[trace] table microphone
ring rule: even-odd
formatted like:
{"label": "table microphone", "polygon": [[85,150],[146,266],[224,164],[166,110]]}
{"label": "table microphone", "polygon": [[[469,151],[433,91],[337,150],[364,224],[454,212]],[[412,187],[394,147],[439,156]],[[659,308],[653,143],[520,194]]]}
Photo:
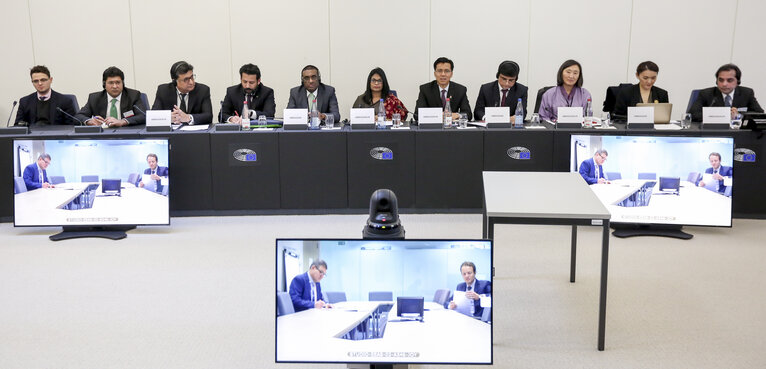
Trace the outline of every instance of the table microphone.
{"label": "table microphone", "polygon": [[145,111],[144,111],[137,106],[137,104],[135,104],[134,103],[133,108],[137,110],[144,115],[146,115]]}
{"label": "table microphone", "polygon": [[76,117],[68,113],[59,107],[56,107],[57,110],[65,115],[70,118],[74,120],[80,124],[81,126],[85,124]]}
{"label": "table microphone", "polygon": [[9,127],[10,120],[12,116],[14,108],[16,107],[17,103],[17,101],[13,101],[12,109],[11,109],[8,120],[7,121],[6,127]]}

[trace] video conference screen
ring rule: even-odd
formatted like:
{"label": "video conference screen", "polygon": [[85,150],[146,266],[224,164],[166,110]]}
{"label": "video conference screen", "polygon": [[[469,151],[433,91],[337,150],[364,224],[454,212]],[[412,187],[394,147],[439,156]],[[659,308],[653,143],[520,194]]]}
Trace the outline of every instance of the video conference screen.
{"label": "video conference screen", "polygon": [[323,239],[277,239],[276,244],[276,362],[346,363],[413,363],[492,364],[492,240],[345,240]]}
{"label": "video conference screen", "polygon": [[34,140],[18,139],[13,141],[14,215],[14,226],[95,226],[118,225],[168,225],[170,221],[169,214],[169,200],[170,184],[168,162],[169,147],[167,139],[72,139]]}
{"label": "video conference screen", "polygon": [[733,159],[734,141],[732,137],[637,136],[584,135],[571,135],[570,170],[579,173],[610,212],[612,222],[623,223],[718,226],[731,226],[733,183]]}

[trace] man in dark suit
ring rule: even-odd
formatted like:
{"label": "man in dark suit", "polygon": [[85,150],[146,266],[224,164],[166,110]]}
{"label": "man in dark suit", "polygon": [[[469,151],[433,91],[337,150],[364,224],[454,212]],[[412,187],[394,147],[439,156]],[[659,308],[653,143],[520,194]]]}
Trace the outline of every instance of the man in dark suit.
{"label": "man in dark suit", "polygon": [[522,98],[522,106],[525,117],[527,110],[527,100],[528,88],[517,81],[520,70],[518,64],[512,61],[504,61],[499,66],[496,76],[497,80],[492,82],[487,83],[481,86],[474,110],[474,117],[478,120],[483,120],[485,113],[485,107],[510,107],[511,112],[510,122],[515,123],[515,111],[518,99]]}
{"label": "man in dark suit", "polygon": [[[169,172],[168,167],[158,166],[158,156],[153,153],[148,154],[146,159],[149,166],[144,172],[145,175],[150,175],[151,179],[155,182],[154,185],[148,186],[156,192],[162,192],[163,188],[161,181],[163,178],[167,179]],[[140,178],[137,184],[138,188],[139,187],[143,188],[148,185],[141,180]]]}
{"label": "man in dark suit", "polygon": [[[714,187],[711,185],[717,192],[721,193],[725,193],[726,187],[724,184],[724,178],[726,177],[731,178],[733,175],[733,168],[729,166],[721,166],[721,156],[718,152],[714,152],[709,155],[709,159],[711,167],[706,169],[704,173],[712,174],[712,180],[717,181]],[[705,187],[705,182],[703,180],[698,183],[698,187]]]}
{"label": "man in dark suit", "polygon": [[74,102],[70,98],[52,90],[51,87],[53,80],[47,67],[38,65],[33,67],[30,71],[31,80],[36,92],[21,98],[15,121],[15,125],[69,125],[78,123],[57,110],[60,108],[72,116],[76,113]]}
{"label": "man in dark suit", "polygon": [[102,91],[91,93],[86,104],[81,108],[76,117],[87,125],[96,125],[107,126],[111,128],[145,124],[145,113],[146,107],[142,100],[140,91],[131,89],[124,86],[124,74],[119,68],[112,66],[104,71],[102,77]]}
{"label": "man in dark suit", "polygon": [[605,149],[598,149],[593,157],[582,162],[579,169],[579,173],[589,185],[599,183],[607,183],[602,166],[607,158],[608,154]]}
{"label": "man in dark suit", "polygon": [[[492,292],[491,281],[485,281],[475,279],[476,268],[475,263],[467,261],[462,264],[460,269],[464,282],[457,285],[456,290],[459,291],[465,291],[467,299],[473,300],[473,304],[471,308],[472,315],[475,317],[482,317],[483,309],[480,305],[480,300],[482,295],[486,296],[490,296]],[[454,309],[458,307],[455,302],[451,301],[449,305],[449,309]]]}
{"label": "man in dark suit", "polygon": [[41,153],[38,157],[37,162],[26,166],[23,173],[23,178],[28,191],[29,191],[41,188],[54,188],[55,186],[49,183],[49,181],[46,170],[51,161],[50,155],[46,153]]}
{"label": "man in dark suit", "polygon": [[184,61],[180,61],[173,64],[170,70],[171,82],[166,84],[159,85],[155,96],[155,100],[152,109],[155,110],[172,110],[171,117],[173,124],[186,124],[190,125],[199,124],[210,124],[212,121],[212,108],[209,87],[200,83],[196,83],[192,65]]}
{"label": "man in dark suit", "polygon": [[732,120],[741,112],[763,112],[763,110],[755,98],[753,89],[741,86],[741,71],[735,64],[726,64],[718,68],[716,75],[716,87],[707,88],[700,91],[698,96],[689,111],[692,115],[693,120],[701,122],[703,118],[703,107],[731,107]]}
{"label": "man in dark suit", "polygon": [[275,101],[273,89],[266,86],[261,83],[261,72],[257,65],[251,64],[245,64],[239,69],[241,83],[227,88],[225,97],[223,101],[222,110],[219,117],[221,122],[236,123],[241,123],[241,116],[245,101],[248,101],[248,108],[250,112],[250,119],[257,119],[260,114],[270,118],[275,117]]}
{"label": "man in dark suit", "polygon": [[472,115],[469,102],[466,95],[467,87],[451,81],[454,67],[454,63],[449,59],[445,57],[440,57],[434,63],[434,72],[435,80],[420,86],[414,114],[416,122],[418,118],[418,108],[444,108],[446,103],[446,99],[450,98],[450,104],[453,115],[452,119],[456,121],[459,117],[459,113],[466,113],[469,121],[472,120]]}
{"label": "man in dark suit", "polygon": [[322,299],[322,295],[320,283],[321,279],[325,276],[327,269],[327,265],[325,261],[317,258],[310,266],[308,272],[295,276],[290,284],[289,292],[294,308],[295,312],[306,310],[312,308],[332,308],[331,304],[325,303]]}
{"label": "man in dark suit", "polygon": [[316,100],[317,106],[321,120],[323,121],[328,113],[334,115],[335,122],[340,122],[340,115],[335,90],[332,86],[326,85],[321,82],[321,75],[317,67],[310,65],[306,65],[301,72],[301,77],[302,85],[291,89],[287,109],[300,108],[305,108],[310,111],[313,105],[313,100]]}

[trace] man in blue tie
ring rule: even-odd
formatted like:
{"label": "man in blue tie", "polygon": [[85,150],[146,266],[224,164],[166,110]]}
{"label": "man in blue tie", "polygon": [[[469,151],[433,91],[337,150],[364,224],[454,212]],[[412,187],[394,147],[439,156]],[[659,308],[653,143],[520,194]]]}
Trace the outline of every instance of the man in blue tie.
{"label": "man in blue tie", "polygon": [[608,156],[608,151],[604,149],[600,149],[595,152],[593,157],[582,162],[579,169],[580,174],[589,185],[599,183],[597,184],[608,183],[604,173],[602,165],[606,160]]}
{"label": "man in blue tie", "polygon": [[[483,313],[483,309],[480,304],[481,295],[487,296],[491,295],[492,290],[491,281],[476,280],[476,268],[475,263],[468,261],[462,263],[460,269],[464,282],[457,285],[456,290],[459,291],[466,291],[465,295],[467,299],[472,300],[473,303],[470,308],[470,311],[474,317],[481,317]],[[456,302],[451,301],[448,308],[453,310],[457,308]]]}
{"label": "man in blue tie", "polygon": [[309,270],[305,273],[295,276],[291,282],[289,289],[289,293],[294,307],[295,312],[303,311],[312,308],[331,308],[332,305],[323,301],[320,281],[326,275],[327,265],[325,261],[318,259],[311,263]]}
{"label": "man in blue tie", "polygon": [[54,188],[55,186],[49,183],[46,169],[49,165],[51,161],[50,155],[46,153],[41,153],[38,157],[37,162],[31,164],[26,167],[23,173],[23,178],[28,191],[29,191],[41,188]]}
{"label": "man in blue tie", "polygon": [[[145,175],[150,175],[151,180],[155,182],[147,188],[155,192],[162,192],[163,186],[161,182],[163,178],[167,180],[169,173],[168,167],[158,166],[158,156],[153,153],[148,154],[146,159],[149,166],[144,172]],[[136,186],[144,188],[147,184],[141,179]]]}
{"label": "man in blue tie", "polygon": [[[726,187],[724,184],[724,177],[732,178],[733,174],[733,168],[729,166],[721,166],[721,155],[716,152],[712,152],[709,156],[711,167],[706,169],[704,173],[712,174],[712,180],[718,182],[714,184],[708,184],[711,186],[711,190],[715,190],[720,193],[725,193]],[[705,183],[703,179],[698,185],[700,187],[705,187]]]}

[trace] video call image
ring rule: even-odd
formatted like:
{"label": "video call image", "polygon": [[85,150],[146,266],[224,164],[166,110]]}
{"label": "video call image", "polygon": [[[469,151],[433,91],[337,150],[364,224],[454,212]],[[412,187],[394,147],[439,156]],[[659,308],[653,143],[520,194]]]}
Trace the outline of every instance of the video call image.
{"label": "video call image", "polygon": [[492,245],[490,240],[277,240],[276,262],[277,266],[276,355],[276,362],[451,363],[492,364]]}
{"label": "video call image", "polygon": [[14,221],[16,226],[135,225],[169,225],[169,198],[170,186],[168,162],[168,139],[119,139],[107,140],[67,139],[63,140],[14,140],[13,150],[14,204]]}
{"label": "video call image", "polygon": [[571,139],[571,152],[570,171],[579,173],[610,212],[612,222],[656,224],[719,226],[731,226],[733,183],[733,158],[734,140],[729,137],[685,137],[573,135]]}

